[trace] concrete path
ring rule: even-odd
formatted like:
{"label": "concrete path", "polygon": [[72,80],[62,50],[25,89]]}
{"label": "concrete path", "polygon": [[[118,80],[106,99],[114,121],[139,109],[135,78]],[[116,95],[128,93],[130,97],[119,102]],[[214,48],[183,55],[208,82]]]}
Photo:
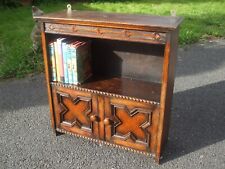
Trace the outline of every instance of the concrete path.
{"label": "concrete path", "polygon": [[71,136],[65,135],[55,137],[50,127],[49,116],[49,111],[46,87],[43,75],[27,78],[20,80],[8,80],[0,82],[0,165],[0,169],[37,168],[50,168],[65,169],[69,168],[102,169],[134,169],[159,168],[173,169],[177,168],[182,169],[224,169],[225,167],[225,40],[219,40],[212,42],[198,43],[179,50],[172,114],[172,118],[168,145],[164,154],[164,158],[161,165],[157,165],[151,158],[123,150],[109,147]]}

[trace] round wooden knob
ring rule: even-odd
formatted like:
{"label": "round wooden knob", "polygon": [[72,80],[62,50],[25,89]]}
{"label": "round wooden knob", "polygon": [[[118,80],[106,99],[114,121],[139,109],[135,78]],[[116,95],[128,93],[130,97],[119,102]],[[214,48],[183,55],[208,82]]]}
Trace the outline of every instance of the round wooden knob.
{"label": "round wooden knob", "polygon": [[105,126],[106,125],[110,125],[112,122],[109,118],[105,118],[104,121]]}
{"label": "round wooden knob", "polygon": [[92,122],[94,121],[97,121],[98,120],[98,116],[94,115],[92,115],[91,114],[90,119]]}

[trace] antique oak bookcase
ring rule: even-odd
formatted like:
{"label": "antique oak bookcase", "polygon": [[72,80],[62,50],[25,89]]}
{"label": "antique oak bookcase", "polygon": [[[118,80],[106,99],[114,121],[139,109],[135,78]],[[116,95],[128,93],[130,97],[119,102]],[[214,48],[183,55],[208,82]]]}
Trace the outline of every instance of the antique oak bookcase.
{"label": "antique oak bookcase", "polygon": [[[179,28],[182,18],[174,16],[160,16],[119,14],[105,13],[89,11],[62,11],[35,17],[41,25],[42,43],[50,109],[50,113],[52,126],[56,134],[65,133],[104,143],[129,150],[153,156],[155,160],[159,162],[168,133],[171,103],[172,99],[174,82],[174,74],[178,43],[178,36]],[[57,37],[66,37],[81,38],[91,40],[91,48],[93,75],[90,79],[79,85],[74,85],[57,82],[53,82],[51,78],[50,59],[48,53],[48,43]]]}

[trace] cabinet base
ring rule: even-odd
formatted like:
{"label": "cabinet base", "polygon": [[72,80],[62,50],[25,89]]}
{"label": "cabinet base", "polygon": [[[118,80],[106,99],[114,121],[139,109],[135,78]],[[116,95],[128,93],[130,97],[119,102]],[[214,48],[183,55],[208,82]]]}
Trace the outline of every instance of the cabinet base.
{"label": "cabinet base", "polygon": [[75,136],[78,137],[84,138],[91,141],[101,143],[99,144],[103,144],[111,146],[120,148],[125,150],[129,150],[129,151],[137,153],[147,155],[145,156],[149,156],[153,158],[158,162],[159,162],[158,158],[153,154],[152,153],[144,152],[136,150],[126,147],[125,147],[118,145],[114,144],[104,141],[100,140],[87,137],[76,134],[73,133],[65,130],[64,129],[56,128],[56,131],[62,133]]}
{"label": "cabinet base", "polygon": [[55,136],[59,136],[65,134],[65,133],[57,131],[56,129],[55,132]]}

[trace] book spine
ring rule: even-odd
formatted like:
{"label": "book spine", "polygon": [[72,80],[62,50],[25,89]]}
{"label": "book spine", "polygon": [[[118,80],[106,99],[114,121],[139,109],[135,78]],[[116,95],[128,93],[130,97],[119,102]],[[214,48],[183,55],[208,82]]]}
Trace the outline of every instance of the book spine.
{"label": "book spine", "polygon": [[68,70],[68,62],[67,64],[68,60],[68,53],[69,53],[67,48],[67,44],[65,42],[63,43],[62,44],[62,51],[63,61],[64,67],[63,65],[64,73],[64,83],[69,83]]}
{"label": "book spine", "polygon": [[62,47],[62,40],[64,40],[60,38],[58,39],[57,40],[58,53],[59,61],[59,68],[60,82],[64,82],[64,70],[63,66],[64,66],[63,60]]}
{"label": "book spine", "polygon": [[77,61],[79,66],[78,67],[78,82],[81,83],[85,81],[87,79],[92,75],[91,62],[90,45],[88,42],[83,45],[85,46],[83,46],[77,51],[78,55],[78,57]]}
{"label": "book spine", "polygon": [[72,78],[73,76],[72,84],[78,84],[77,73],[77,58],[76,47],[74,46],[72,47],[71,56],[71,62],[72,66],[71,64],[72,68]]}
{"label": "book spine", "polygon": [[49,46],[49,52],[51,65],[52,77],[52,81],[56,81],[57,80],[56,77],[57,79],[56,72],[56,62],[54,48],[54,43],[50,43]]}
{"label": "book spine", "polygon": [[73,83],[72,68],[72,63],[71,59],[72,53],[72,48],[69,43],[68,45],[67,43],[67,51],[68,49],[67,58],[67,64],[68,78],[68,83],[72,84]]}
{"label": "book spine", "polygon": [[55,53],[54,51],[55,55],[56,69],[56,81],[60,82],[60,78],[59,65],[59,60],[58,49],[57,42],[54,42],[54,47]]}

